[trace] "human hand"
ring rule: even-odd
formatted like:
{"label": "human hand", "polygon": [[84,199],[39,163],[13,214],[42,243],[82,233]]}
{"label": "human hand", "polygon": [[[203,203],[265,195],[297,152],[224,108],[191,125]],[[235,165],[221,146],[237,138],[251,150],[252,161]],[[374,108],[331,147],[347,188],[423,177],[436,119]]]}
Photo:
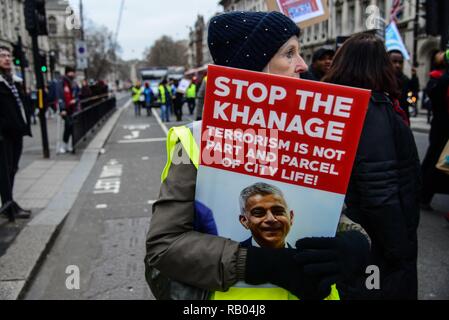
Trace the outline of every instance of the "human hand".
{"label": "human hand", "polygon": [[305,274],[303,267],[298,254],[298,250],[290,249],[249,248],[248,251],[245,272],[245,281],[249,284],[258,285],[267,283],[271,283],[289,291],[301,300],[322,300],[330,295],[332,283],[322,282],[319,278]]}
{"label": "human hand", "polygon": [[320,277],[322,281],[331,282],[335,283],[340,280],[349,279],[353,278],[357,273],[362,272],[367,265],[370,251],[370,246],[368,241],[364,235],[357,231],[348,231],[340,234],[333,238],[308,238],[297,241],[296,246],[301,253],[298,257],[304,265],[304,273],[311,276]]}

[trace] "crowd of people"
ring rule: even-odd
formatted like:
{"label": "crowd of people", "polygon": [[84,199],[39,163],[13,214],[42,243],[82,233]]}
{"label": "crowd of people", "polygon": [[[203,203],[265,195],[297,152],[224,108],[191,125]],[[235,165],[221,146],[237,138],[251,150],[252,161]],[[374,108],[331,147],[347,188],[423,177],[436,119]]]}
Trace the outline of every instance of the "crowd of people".
{"label": "crowd of people", "polygon": [[[275,248],[265,248],[252,239],[242,243],[220,237],[204,228],[195,200],[197,168],[198,159],[194,159],[191,144],[185,145],[187,135],[169,150],[168,161],[163,173],[159,199],[153,206],[152,220],[147,237],[146,280],[158,299],[263,299],[262,287],[241,291],[232,287],[241,281],[251,285],[273,284],[291,292],[288,298],[311,299],[418,299],[417,259],[418,255],[418,228],[421,208],[431,210],[430,202],[434,193],[447,191],[449,176],[436,171],[435,164],[449,138],[449,54],[440,53],[436,55],[435,67],[425,91],[430,98],[434,115],[430,137],[431,145],[422,167],[424,175],[424,197],[421,176],[421,166],[414,137],[410,127],[410,103],[407,98],[410,91],[416,94],[420,87],[414,69],[410,80],[403,74],[404,58],[400,51],[387,51],[384,42],[372,33],[361,33],[351,37],[336,51],[326,48],[318,50],[313,56],[312,65],[308,68],[300,54],[299,29],[290,19],[277,12],[231,12],[212,18],[208,31],[208,45],[215,64],[232,67],[367,89],[372,93],[337,234],[335,238],[310,238],[299,240],[294,248],[285,243]],[[362,271],[369,265],[376,265],[380,270],[380,289],[370,291],[365,285],[366,277]],[[258,216],[258,224],[267,226],[283,219],[288,223],[293,218],[285,209],[278,219],[267,209],[264,214]],[[241,223],[247,226],[251,218],[251,205],[245,205],[242,209]],[[191,164],[172,162],[170,155],[187,153]],[[248,197],[280,194],[275,191],[256,191],[263,188],[256,187]],[[438,173],[442,181],[435,180]],[[185,133],[193,128],[185,127]]]}
{"label": "crowd of people", "polygon": [[187,104],[190,115],[194,115],[197,103],[196,104],[197,94],[197,79],[195,78],[190,80],[184,79],[190,83],[186,89],[181,88],[179,79],[169,79],[164,78],[159,84],[157,88],[157,92],[154,92],[149,83],[145,82],[144,87],[139,80],[131,89],[132,100],[134,105],[134,112],[136,117],[141,117],[141,109],[145,109],[149,118],[152,114],[152,108],[156,106],[160,108],[160,115],[163,122],[170,122],[170,116],[175,115],[177,123],[183,121],[183,108],[184,104]]}

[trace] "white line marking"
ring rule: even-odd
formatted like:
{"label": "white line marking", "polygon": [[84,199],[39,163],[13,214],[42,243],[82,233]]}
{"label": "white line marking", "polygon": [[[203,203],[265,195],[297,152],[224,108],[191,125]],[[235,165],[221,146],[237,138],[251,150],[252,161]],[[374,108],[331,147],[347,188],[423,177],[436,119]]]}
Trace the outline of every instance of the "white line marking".
{"label": "white line marking", "polygon": [[158,123],[161,127],[166,135],[168,135],[168,131],[169,131],[166,126],[161,120],[161,119],[158,114],[156,110],[153,107],[152,112],[156,119]]}
{"label": "white line marking", "polygon": [[96,206],[96,209],[106,209],[108,207],[107,204],[100,204]]}
{"label": "white line marking", "polygon": [[126,140],[119,140],[118,143],[122,144],[139,143],[157,142],[165,142],[166,140],[166,138],[150,138],[148,139],[144,139]]}
{"label": "white line marking", "polygon": [[145,160],[149,160],[149,157],[145,156],[147,157],[142,157],[142,160],[147,161]]}
{"label": "white line marking", "polygon": [[150,200],[151,201],[147,201],[149,202],[147,203],[151,205],[153,204],[158,200]]}

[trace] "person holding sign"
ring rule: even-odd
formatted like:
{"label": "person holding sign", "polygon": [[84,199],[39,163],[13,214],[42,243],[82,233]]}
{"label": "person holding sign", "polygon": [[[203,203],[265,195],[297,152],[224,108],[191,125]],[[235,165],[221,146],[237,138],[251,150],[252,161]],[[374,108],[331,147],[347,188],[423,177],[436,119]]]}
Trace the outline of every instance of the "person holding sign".
{"label": "person holding sign", "polygon": [[408,125],[408,119],[397,102],[400,95],[393,68],[383,42],[374,35],[366,34],[352,36],[337,52],[328,75],[324,77],[324,82],[373,90],[345,202],[347,206],[345,213],[349,218],[358,223],[367,231],[372,240],[371,264],[380,267],[380,289],[367,292],[366,298],[387,299],[417,299],[417,230],[419,222],[420,180],[420,164],[414,137]]}
{"label": "person holding sign", "polygon": [[[187,127],[173,128],[182,143],[168,140],[168,161],[163,173],[161,191],[158,201],[154,204],[152,219],[147,238],[147,253],[145,259],[147,281],[157,299],[253,299],[257,300],[272,299],[325,299],[338,300],[340,295],[333,284],[349,275],[363,271],[369,251],[369,241],[356,224],[342,218],[339,229],[348,230],[340,233],[334,238],[326,238],[327,243],[311,250],[302,250],[290,248],[260,248],[252,246],[246,249],[238,242],[214,235],[200,233],[194,227],[196,218],[195,205],[195,196],[198,156],[183,147],[185,140],[192,136]],[[230,12],[212,18],[208,32],[208,44],[214,63],[218,65],[297,78],[308,69],[300,54],[299,43],[300,31],[296,24],[283,14],[276,12]],[[252,285],[273,285],[280,287],[277,293],[267,294],[260,288],[241,290],[232,287],[242,281]],[[311,275],[307,274],[329,266],[333,269],[329,272]],[[186,161],[172,161],[171,157],[188,153]]]}

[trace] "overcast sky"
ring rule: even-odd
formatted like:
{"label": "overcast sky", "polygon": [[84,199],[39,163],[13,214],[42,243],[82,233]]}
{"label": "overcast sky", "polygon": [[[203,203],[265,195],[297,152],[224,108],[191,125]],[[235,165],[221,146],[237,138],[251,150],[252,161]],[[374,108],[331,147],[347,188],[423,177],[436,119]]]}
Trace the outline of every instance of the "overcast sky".
{"label": "overcast sky", "polygon": [[[188,27],[193,26],[198,14],[202,14],[206,20],[213,16],[215,12],[221,11],[221,6],[217,5],[220,0],[125,0],[125,8],[123,14],[121,26],[119,33],[118,41],[123,50],[122,57],[127,60],[136,58],[141,59],[145,48],[151,46],[155,40],[164,35],[168,35],[177,40],[188,38]],[[114,32],[117,24],[121,0],[83,0],[85,18],[87,18],[99,25],[104,25]],[[70,4],[78,12],[79,4],[79,0],[69,0]]]}

